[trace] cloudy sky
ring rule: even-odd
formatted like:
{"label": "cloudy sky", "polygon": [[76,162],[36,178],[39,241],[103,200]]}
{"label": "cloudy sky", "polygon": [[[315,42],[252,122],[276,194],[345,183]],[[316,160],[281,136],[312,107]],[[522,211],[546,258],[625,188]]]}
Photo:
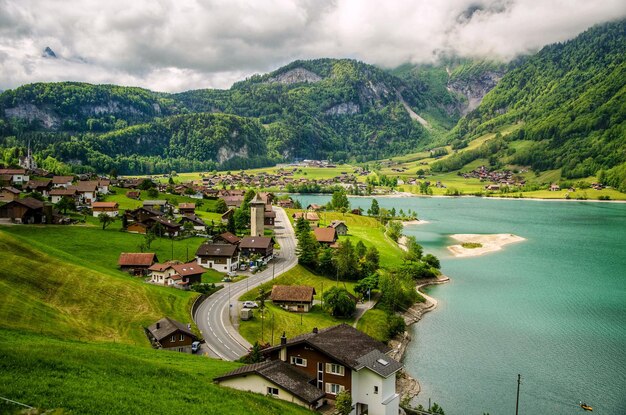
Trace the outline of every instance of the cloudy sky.
{"label": "cloudy sky", "polygon": [[[73,80],[139,86],[171,92],[202,88],[228,88],[233,82],[255,73],[268,72],[295,59],[327,57],[349,57],[391,68],[406,62],[420,63],[432,62],[444,54],[507,60],[520,54],[530,53],[549,43],[567,40],[595,24],[626,17],[626,1],[620,0],[311,0],[0,0],[0,89],[8,89],[30,82]],[[57,59],[43,57],[42,52],[47,45],[56,53]]]}

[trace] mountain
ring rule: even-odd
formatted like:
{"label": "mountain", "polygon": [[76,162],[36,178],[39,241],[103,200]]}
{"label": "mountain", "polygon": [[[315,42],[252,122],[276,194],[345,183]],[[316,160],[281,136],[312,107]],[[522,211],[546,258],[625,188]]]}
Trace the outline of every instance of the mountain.
{"label": "mountain", "polygon": [[[498,83],[484,98],[479,106],[460,120],[452,132],[452,139],[468,139],[509,126],[516,126],[515,131],[505,137],[503,142],[491,147],[495,150],[491,155],[509,164],[529,166],[538,171],[560,169],[563,177],[574,178],[592,176],[604,169],[610,169],[626,163],[626,20],[592,27],[571,41],[547,46],[506,73]],[[446,161],[434,166],[437,171],[454,170],[459,161],[452,157]]]}

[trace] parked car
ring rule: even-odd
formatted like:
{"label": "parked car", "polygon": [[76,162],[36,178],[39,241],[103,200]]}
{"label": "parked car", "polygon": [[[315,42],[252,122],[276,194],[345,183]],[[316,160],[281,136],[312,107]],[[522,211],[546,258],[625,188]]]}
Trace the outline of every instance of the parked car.
{"label": "parked car", "polygon": [[201,344],[201,342],[199,341],[194,341],[191,346],[192,353],[196,353],[200,350]]}
{"label": "parked car", "polygon": [[227,276],[224,276],[222,280],[224,282],[230,282],[232,281],[231,277]]}
{"label": "parked car", "polygon": [[258,308],[258,304],[254,301],[245,301],[243,304],[243,308]]}
{"label": "parked car", "polygon": [[237,273],[235,271],[231,271],[227,273],[227,276],[233,278],[237,276]]}
{"label": "parked car", "polygon": [[254,273],[255,272],[259,269],[258,268],[257,266],[251,266],[250,268],[250,272]]}
{"label": "parked car", "polygon": [[248,269],[248,266],[245,264],[241,264],[239,268],[240,270],[244,271]]}

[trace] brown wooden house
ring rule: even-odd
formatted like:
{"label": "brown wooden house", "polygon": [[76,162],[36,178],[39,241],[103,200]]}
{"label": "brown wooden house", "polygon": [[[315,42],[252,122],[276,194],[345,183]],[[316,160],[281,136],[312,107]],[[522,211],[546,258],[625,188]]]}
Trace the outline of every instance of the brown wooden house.
{"label": "brown wooden house", "polygon": [[270,297],[273,303],[289,311],[300,312],[309,312],[313,304],[314,296],[316,292],[314,287],[301,285],[274,285]]}
{"label": "brown wooden house", "polygon": [[158,259],[155,253],[121,253],[118,261],[118,265],[121,270],[128,272],[133,275],[142,275],[146,274],[148,269],[156,262],[158,262]]}
{"label": "brown wooden house", "polygon": [[179,322],[168,317],[161,319],[147,328],[147,334],[155,347],[174,351],[191,353],[191,344],[199,338],[191,331],[189,327]]}
{"label": "brown wooden house", "polygon": [[25,224],[39,224],[44,222],[44,203],[36,199],[28,197],[23,199],[17,199],[0,206],[0,218],[9,219],[14,222]]}
{"label": "brown wooden house", "polygon": [[329,246],[333,246],[337,240],[337,233],[335,229],[336,228],[329,227],[325,228],[313,228],[314,235],[318,243]]}
{"label": "brown wooden house", "polygon": [[197,250],[196,254],[197,262],[201,267],[214,269],[221,272],[228,272],[236,270],[239,266],[239,251],[236,244],[218,243],[208,244],[210,243],[203,243]]}
{"label": "brown wooden house", "polygon": [[239,247],[244,257],[250,257],[255,254],[259,255],[263,258],[270,258],[273,254],[273,248],[274,242],[273,238],[269,237],[255,236],[247,236],[242,239],[239,245]]}
{"label": "brown wooden house", "polygon": [[213,243],[224,243],[233,245],[237,245],[240,243],[241,239],[235,235],[230,232],[225,232],[221,234],[214,237],[213,241],[215,242]]}
{"label": "brown wooden house", "polygon": [[180,203],[178,207],[179,213],[182,215],[194,215],[196,206],[195,203]]}
{"label": "brown wooden house", "polygon": [[4,187],[0,188],[0,202],[11,202],[11,201],[19,199],[20,192],[21,191],[12,187],[8,186],[9,187]]}

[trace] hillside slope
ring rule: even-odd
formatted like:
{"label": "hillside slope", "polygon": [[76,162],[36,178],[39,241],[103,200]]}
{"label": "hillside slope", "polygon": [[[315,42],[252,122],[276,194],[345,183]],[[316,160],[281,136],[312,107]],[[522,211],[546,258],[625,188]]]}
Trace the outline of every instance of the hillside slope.
{"label": "hillside slope", "polygon": [[527,141],[521,149],[507,149],[511,164],[528,165],[537,170],[562,169],[563,176],[569,178],[587,177],[595,174],[602,169],[607,169],[626,162],[626,20],[591,28],[571,41],[548,46],[507,73],[493,90],[485,96],[480,106],[461,120],[453,131],[453,138],[472,138],[506,125],[520,123],[520,129],[506,137],[508,141]]}

